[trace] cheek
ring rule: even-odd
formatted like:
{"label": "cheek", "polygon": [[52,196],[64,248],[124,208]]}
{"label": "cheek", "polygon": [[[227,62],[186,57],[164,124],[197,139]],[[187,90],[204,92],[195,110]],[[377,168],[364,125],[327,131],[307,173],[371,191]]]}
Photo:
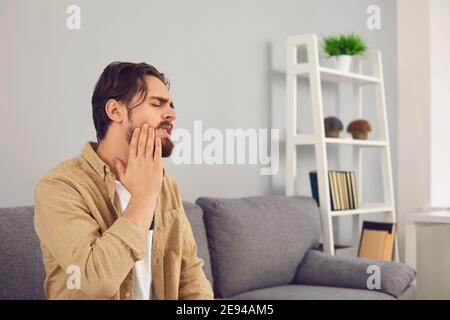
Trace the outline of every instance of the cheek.
{"label": "cheek", "polygon": [[153,110],[149,107],[144,110],[140,110],[134,114],[132,114],[131,119],[133,126],[137,127],[141,127],[144,123],[148,123],[151,127],[157,127],[161,121],[161,115],[159,111],[160,110]]}

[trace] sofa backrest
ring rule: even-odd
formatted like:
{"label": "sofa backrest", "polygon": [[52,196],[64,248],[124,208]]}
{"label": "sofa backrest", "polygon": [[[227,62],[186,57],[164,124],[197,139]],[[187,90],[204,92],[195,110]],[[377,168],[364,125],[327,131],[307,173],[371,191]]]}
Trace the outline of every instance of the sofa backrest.
{"label": "sofa backrest", "polygon": [[[226,297],[249,290],[291,283],[297,268],[304,254],[310,248],[318,245],[320,234],[320,221],[318,209],[313,199],[302,197],[286,197],[269,196],[231,199],[198,198],[197,204],[182,202],[196,241],[198,256],[204,260],[204,271],[214,288],[216,297]],[[24,207],[0,208],[0,299],[45,299],[43,287],[45,275],[39,241],[35,232],[33,216],[34,210],[33,206]]]}
{"label": "sofa backrest", "polygon": [[[43,287],[45,278],[45,274],[39,240],[35,232],[34,225],[34,206],[21,207],[0,208],[0,300],[11,299],[46,299]],[[193,230],[194,236],[196,240],[198,249],[198,256],[204,260],[204,270],[208,279],[213,283],[210,260],[203,217],[203,212],[200,207],[192,203],[184,202],[185,211]]]}
{"label": "sofa backrest", "polygon": [[214,277],[214,291],[217,298],[229,298],[236,294],[252,290],[281,285],[291,284],[301,261],[307,251],[318,246],[320,237],[320,216],[318,208],[314,199],[305,197],[264,196],[235,199],[200,198],[195,202],[203,208],[212,269]]}
{"label": "sofa backrest", "polygon": [[45,299],[45,296],[43,287],[45,275],[39,241],[35,232],[33,215],[34,211],[32,206],[26,207],[0,208],[0,299],[4,300],[11,299]]}

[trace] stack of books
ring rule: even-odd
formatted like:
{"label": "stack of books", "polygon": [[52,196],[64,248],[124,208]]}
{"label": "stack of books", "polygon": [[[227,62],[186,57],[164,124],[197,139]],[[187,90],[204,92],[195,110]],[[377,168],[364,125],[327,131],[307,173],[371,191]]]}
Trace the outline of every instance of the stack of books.
{"label": "stack of books", "polygon": [[364,221],[363,225],[358,253],[358,257],[379,260],[390,261],[392,260],[396,227],[396,223],[385,223]]}
{"label": "stack of books", "polygon": [[[333,211],[339,210],[359,209],[358,194],[355,175],[353,171],[339,171],[329,170],[328,175],[330,190],[331,207]],[[320,207],[318,188],[317,175],[317,171],[313,171],[309,173],[312,194],[318,205]]]}

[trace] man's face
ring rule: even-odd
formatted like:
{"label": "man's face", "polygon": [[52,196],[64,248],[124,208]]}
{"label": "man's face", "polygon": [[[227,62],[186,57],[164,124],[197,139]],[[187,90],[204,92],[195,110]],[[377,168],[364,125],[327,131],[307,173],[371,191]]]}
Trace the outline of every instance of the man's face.
{"label": "man's face", "polygon": [[[130,144],[133,130],[137,127],[141,127],[144,123],[148,123],[151,127],[156,128],[162,138],[162,157],[168,157],[170,156],[174,146],[172,141],[170,140],[170,136],[173,126],[172,122],[176,119],[176,114],[173,105],[172,99],[166,86],[161,80],[156,77],[150,76],[146,76],[145,79],[147,87],[147,95],[144,101],[140,104],[132,109],[128,112],[129,120],[127,123],[127,140]],[[141,98],[138,93],[135,98],[131,101],[130,105],[134,106],[136,101],[143,98]]]}

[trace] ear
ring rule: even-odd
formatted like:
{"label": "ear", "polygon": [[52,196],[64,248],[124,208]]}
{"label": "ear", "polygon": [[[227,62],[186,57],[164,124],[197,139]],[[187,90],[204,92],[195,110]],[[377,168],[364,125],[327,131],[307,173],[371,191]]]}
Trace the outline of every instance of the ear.
{"label": "ear", "polygon": [[108,116],[111,120],[111,121],[121,123],[124,119],[125,121],[125,107],[118,101],[114,99],[109,99],[111,100],[108,100],[105,106],[105,111]]}

